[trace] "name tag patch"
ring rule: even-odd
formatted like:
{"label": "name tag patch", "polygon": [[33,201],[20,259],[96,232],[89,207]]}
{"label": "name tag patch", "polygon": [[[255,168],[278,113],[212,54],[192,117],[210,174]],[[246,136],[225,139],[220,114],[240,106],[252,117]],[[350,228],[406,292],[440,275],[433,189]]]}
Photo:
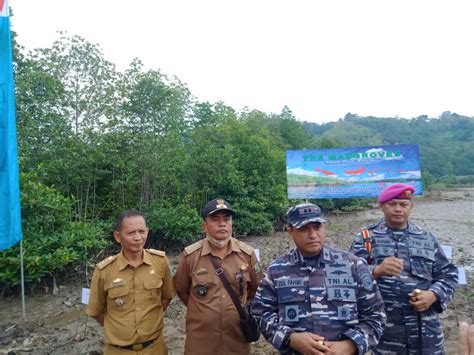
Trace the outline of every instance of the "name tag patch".
{"label": "name tag patch", "polygon": [[418,240],[410,239],[409,238],[408,243],[410,247],[427,249],[432,250],[434,250],[434,243],[430,240]]}
{"label": "name tag patch", "polygon": [[283,287],[293,287],[304,286],[304,279],[302,278],[288,278],[286,279],[279,279],[275,280],[276,282],[276,287],[280,288]]}
{"label": "name tag patch", "polygon": [[389,245],[394,243],[390,237],[381,236],[377,236],[375,239],[376,244],[384,244]]}
{"label": "name tag patch", "polygon": [[354,281],[353,277],[343,277],[331,276],[327,276],[325,279],[327,287],[328,286],[350,286],[354,285]]}

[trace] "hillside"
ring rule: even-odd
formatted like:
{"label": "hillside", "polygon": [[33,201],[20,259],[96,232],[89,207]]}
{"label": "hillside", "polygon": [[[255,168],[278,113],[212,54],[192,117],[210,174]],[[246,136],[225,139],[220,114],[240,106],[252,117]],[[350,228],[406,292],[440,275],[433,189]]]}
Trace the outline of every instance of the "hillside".
{"label": "hillside", "polygon": [[343,147],[396,144],[418,144],[420,148],[420,158],[423,171],[432,175],[437,178],[457,176],[474,176],[474,117],[461,116],[455,113],[445,112],[438,118],[430,118],[423,116],[411,119],[395,118],[362,117],[348,113],[345,118],[335,122],[320,124],[304,122],[305,128],[319,139],[324,140],[336,141],[339,146]]}

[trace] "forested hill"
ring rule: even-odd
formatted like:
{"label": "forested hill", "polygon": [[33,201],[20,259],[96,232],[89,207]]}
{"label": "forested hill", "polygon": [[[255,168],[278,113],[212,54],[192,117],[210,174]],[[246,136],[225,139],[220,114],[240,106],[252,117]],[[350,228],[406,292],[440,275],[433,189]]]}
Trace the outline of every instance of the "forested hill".
{"label": "forested hill", "polygon": [[445,111],[439,118],[429,118],[425,116],[420,116],[412,119],[394,118],[362,117],[348,113],[344,119],[334,122],[323,124],[304,122],[305,129],[320,138],[326,138],[342,147],[373,145],[404,144],[418,144],[420,149],[420,156],[423,173],[427,175],[432,175],[437,178],[442,178],[448,182],[454,182],[454,177],[460,177],[474,175],[474,117],[467,117]]}

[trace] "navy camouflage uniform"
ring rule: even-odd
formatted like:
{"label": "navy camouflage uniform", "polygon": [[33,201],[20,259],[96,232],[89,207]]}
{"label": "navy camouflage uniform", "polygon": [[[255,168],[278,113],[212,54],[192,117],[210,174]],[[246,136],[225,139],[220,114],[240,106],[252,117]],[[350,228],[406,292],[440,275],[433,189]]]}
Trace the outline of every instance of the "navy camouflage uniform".
{"label": "navy camouflage uniform", "polygon": [[297,249],[293,249],[274,260],[268,269],[264,279],[260,282],[252,309],[252,314],[259,318],[262,334],[281,354],[297,354],[282,342],[286,335],[293,332],[311,332],[319,335],[330,341],[350,339],[356,344],[359,354],[363,354],[376,344],[381,337],[386,318],[383,306],[383,299],[365,261],[349,253],[324,246],[315,261],[310,262],[310,258],[305,259]]}
{"label": "navy camouflage uniform", "polygon": [[[445,310],[452,300],[458,281],[458,274],[457,269],[448,259],[440,247],[436,238],[429,232],[409,222],[407,228],[403,230],[392,229],[386,225],[383,219],[378,223],[368,227],[371,249],[370,258],[364,243],[362,233],[358,234],[351,246],[350,252],[369,261],[371,271],[387,257],[394,256],[403,260],[403,270],[399,276],[382,276],[377,281],[385,303],[385,309],[387,313],[387,324],[382,338],[378,346],[374,350],[374,354],[416,354],[420,353],[433,355],[445,354],[442,328],[438,314]],[[428,311],[416,312],[409,302],[408,294],[415,289],[434,291],[437,299]],[[420,326],[422,335],[418,336]]]}

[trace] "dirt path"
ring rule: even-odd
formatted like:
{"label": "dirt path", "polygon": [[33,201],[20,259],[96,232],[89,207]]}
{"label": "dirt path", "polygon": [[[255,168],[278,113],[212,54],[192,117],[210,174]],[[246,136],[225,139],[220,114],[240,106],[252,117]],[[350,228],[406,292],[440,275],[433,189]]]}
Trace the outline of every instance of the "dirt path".
{"label": "dirt path", "polygon": [[[21,302],[19,298],[0,298],[0,354],[101,354],[102,330],[95,322],[84,315],[84,306],[80,302],[81,288],[85,286],[85,280],[59,286],[57,294],[43,293],[26,297],[27,321],[22,320],[21,309]],[[474,298],[474,237],[474,188],[448,190],[417,199],[412,221],[432,231],[443,244],[451,245],[453,249],[453,260],[456,265],[465,267],[468,284],[460,287],[457,291],[455,301],[442,316],[446,341],[446,354],[457,354],[457,321],[474,322],[472,317]],[[328,244],[344,249],[349,247],[353,234],[363,225],[377,221],[381,216],[379,210],[375,208],[360,212],[328,215],[329,225]],[[185,307],[176,298],[166,312],[165,325],[165,336],[171,354],[183,354],[184,340]],[[289,237],[282,233],[273,235],[249,238],[245,240],[255,248],[259,248],[262,256],[262,267],[266,267],[272,259],[292,247]],[[277,354],[262,337],[252,348],[254,354]],[[178,255],[169,255],[172,265],[177,266]]]}

